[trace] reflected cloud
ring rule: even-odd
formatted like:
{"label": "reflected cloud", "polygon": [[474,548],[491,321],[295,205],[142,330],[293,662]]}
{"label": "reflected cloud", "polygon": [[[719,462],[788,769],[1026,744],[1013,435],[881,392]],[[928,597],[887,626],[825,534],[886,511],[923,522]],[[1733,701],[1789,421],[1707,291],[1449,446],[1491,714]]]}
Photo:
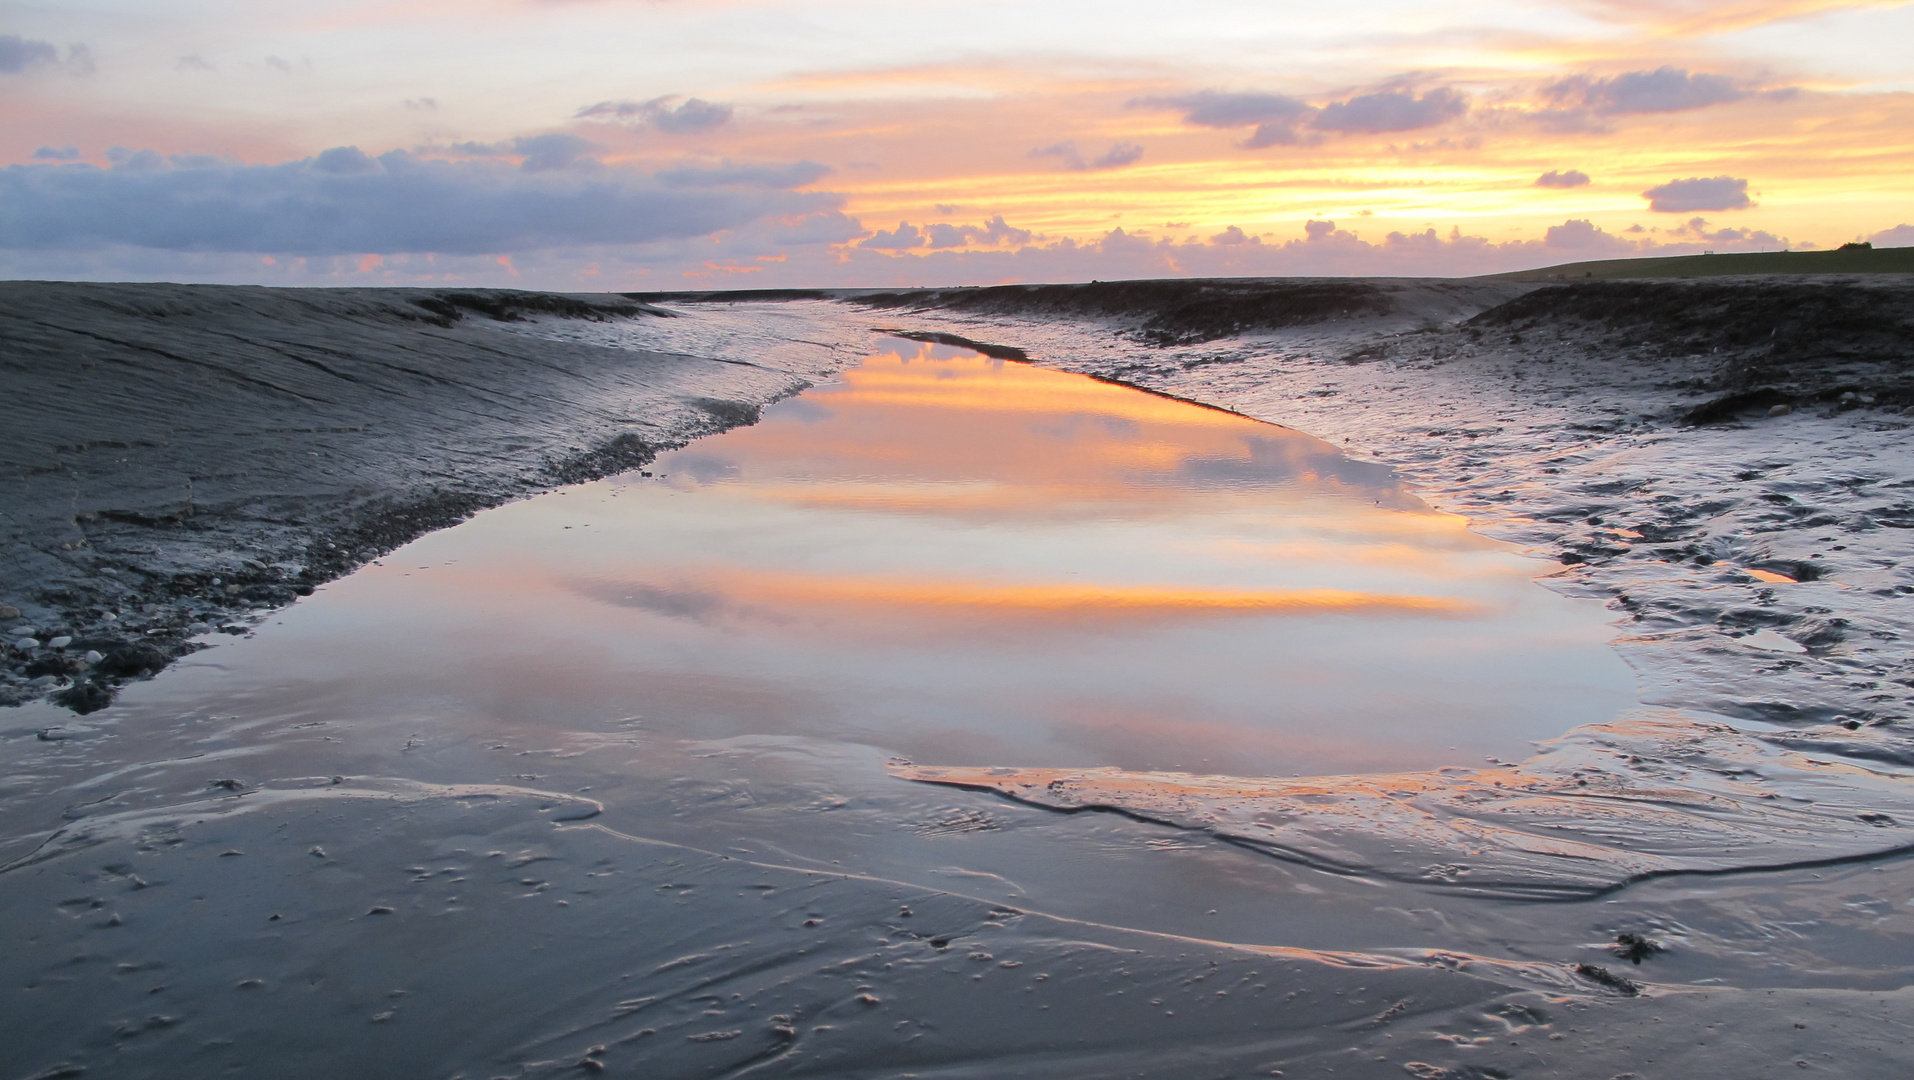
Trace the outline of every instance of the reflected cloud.
{"label": "reflected cloud", "polygon": [[638,583],[592,581],[572,583],[571,589],[577,594],[602,603],[648,611],[666,617],[705,623],[714,622],[734,607],[722,593],[693,587],[677,586],[661,586]]}
{"label": "reflected cloud", "polygon": [[869,616],[883,613],[883,609],[969,614],[986,618],[1048,616],[1069,620],[1090,618],[1148,622],[1229,617],[1355,615],[1466,618],[1486,613],[1486,604],[1448,597],[1400,595],[1325,588],[1281,590],[1222,589],[1172,585],[1032,583],[1008,584],[976,580],[812,574],[778,574],[726,568],[711,571],[714,584],[682,586],[597,581],[573,585],[573,590],[604,602],[702,622],[718,616],[773,611],[795,614]]}
{"label": "reflected cloud", "polygon": [[727,495],[796,505],[910,513],[1065,515],[1108,512],[1117,503],[1139,518],[1154,517],[1181,503],[1229,491],[1283,504],[1329,494],[1409,513],[1430,514],[1383,465],[1352,460],[1321,440],[1243,416],[1076,375],[983,357],[945,345],[914,345],[876,356],[833,383],[770,410],[771,418],[791,412],[799,424],[769,423],[727,435],[722,466],[705,449],[670,455],[657,466],[676,485],[719,485]]}

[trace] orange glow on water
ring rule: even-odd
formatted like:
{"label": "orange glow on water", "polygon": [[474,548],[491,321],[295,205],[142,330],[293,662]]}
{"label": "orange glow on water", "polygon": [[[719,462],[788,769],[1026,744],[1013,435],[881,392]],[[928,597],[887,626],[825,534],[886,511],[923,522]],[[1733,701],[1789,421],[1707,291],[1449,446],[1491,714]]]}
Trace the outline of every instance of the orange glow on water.
{"label": "orange glow on water", "polygon": [[593,582],[584,587],[606,597],[623,590],[694,592],[732,608],[814,613],[823,608],[850,615],[874,614],[879,609],[934,610],[934,617],[967,613],[985,617],[1030,616],[1161,619],[1288,615],[1303,616],[1358,615],[1465,617],[1482,613],[1483,604],[1453,598],[1386,594],[1327,588],[1283,590],[1206,588],[1168,585],[1034,583],[1012,584],[972,580],[806,574],[769,574],[727,569],[711,574],[716,588],[680,584],[666,591],[648,583]]}
{"label": "orange glow on water", "polygon": [[1284,494],[1342,490],[1395,511],[1363,519],[1385,530],[1459,532],[1462,519],[1435,514],[1390,484],[1369,492],[1366,479],[1386,471],[1351,461],[1319,440],[1235,414],[1069,374],[932,345],[876,355],[835,383],[812,390],[804,401],[829,424],[767,425],[733,433],[727,458],[783,461],[790,480],[758,469],[747,483],[714,482],[714,493],[815,507],[968,515],[1077,513],[1094,504],[1119,503],[1139,515],[1170,513],[1189,500],[1233,489],[1254,490],[1264,503],[1311,502]]}

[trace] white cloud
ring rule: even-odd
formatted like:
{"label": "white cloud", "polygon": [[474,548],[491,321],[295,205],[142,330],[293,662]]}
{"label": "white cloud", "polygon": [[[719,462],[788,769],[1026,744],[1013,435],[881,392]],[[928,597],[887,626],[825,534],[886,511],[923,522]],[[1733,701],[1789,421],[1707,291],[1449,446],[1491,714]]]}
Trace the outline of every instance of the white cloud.
{"label": "white cloud", "polygon": [[660,131],[673,134],[700,133],[717,129],[729,123],[735,114],[732,106],[694,97],[682,100],[676,95],[668,95],[641,102],[618,100],[601,102],[581,108],[574,114],[574,119],[594,119],[615,120],[648,125]]}
{"label": "white cloud", "polygon": [[1642,196],[1650,200],[1650,209],[1655,212],[1676,213],[1746,209],[1753,205],[1747,194],[1748,180],[1723,175],[1714,177],[1694,177],[1669,181],[1642,192]]}

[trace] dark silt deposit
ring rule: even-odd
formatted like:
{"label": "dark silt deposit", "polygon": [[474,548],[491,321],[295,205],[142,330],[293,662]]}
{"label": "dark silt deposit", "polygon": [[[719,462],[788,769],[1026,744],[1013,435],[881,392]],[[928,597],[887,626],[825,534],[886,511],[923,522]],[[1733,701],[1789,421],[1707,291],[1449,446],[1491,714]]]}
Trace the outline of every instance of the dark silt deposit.
{"label": "dark silt deposit", "polygon": [[[521,494],[641,467],[661,448],[755,419],[759,405],[802,389],[811,374],[559,341],[502,330],[529,320],[653,319],[670,313],[620,297],[419,289],[310,289],[14,282],[0,286],[0,428],[0,603],[7,635],[0,700],[9,704],[50,693],[82,713],[102,706],[118,683],[152,673],[210,631],[244,632],[254,618],[412,539]],[[91,652],[102,656],[79,672],[47,668],[53,656],[77,660]]]}

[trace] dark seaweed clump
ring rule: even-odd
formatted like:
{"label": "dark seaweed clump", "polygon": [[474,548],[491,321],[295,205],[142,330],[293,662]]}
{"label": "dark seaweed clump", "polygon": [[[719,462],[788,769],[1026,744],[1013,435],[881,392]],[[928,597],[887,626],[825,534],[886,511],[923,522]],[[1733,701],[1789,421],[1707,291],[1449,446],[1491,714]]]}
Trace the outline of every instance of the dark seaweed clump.
{"label": "dark seaweed clump", "polygon": [[1641,985],[1629,979],[1615,974],[1602,967],[1586,963],[1577,963],[1574,973],[1584,979],[1628,997],[1640,995]]}
{"label": "dark seaweed clump", "polygon": [[1642,935],[1631,932],[1623,932],[1616,935],[1615,944],[1609,948],[1617,957],[1627,960],[1638,966],[1645,960],[1666,951],[1664,946]]}

